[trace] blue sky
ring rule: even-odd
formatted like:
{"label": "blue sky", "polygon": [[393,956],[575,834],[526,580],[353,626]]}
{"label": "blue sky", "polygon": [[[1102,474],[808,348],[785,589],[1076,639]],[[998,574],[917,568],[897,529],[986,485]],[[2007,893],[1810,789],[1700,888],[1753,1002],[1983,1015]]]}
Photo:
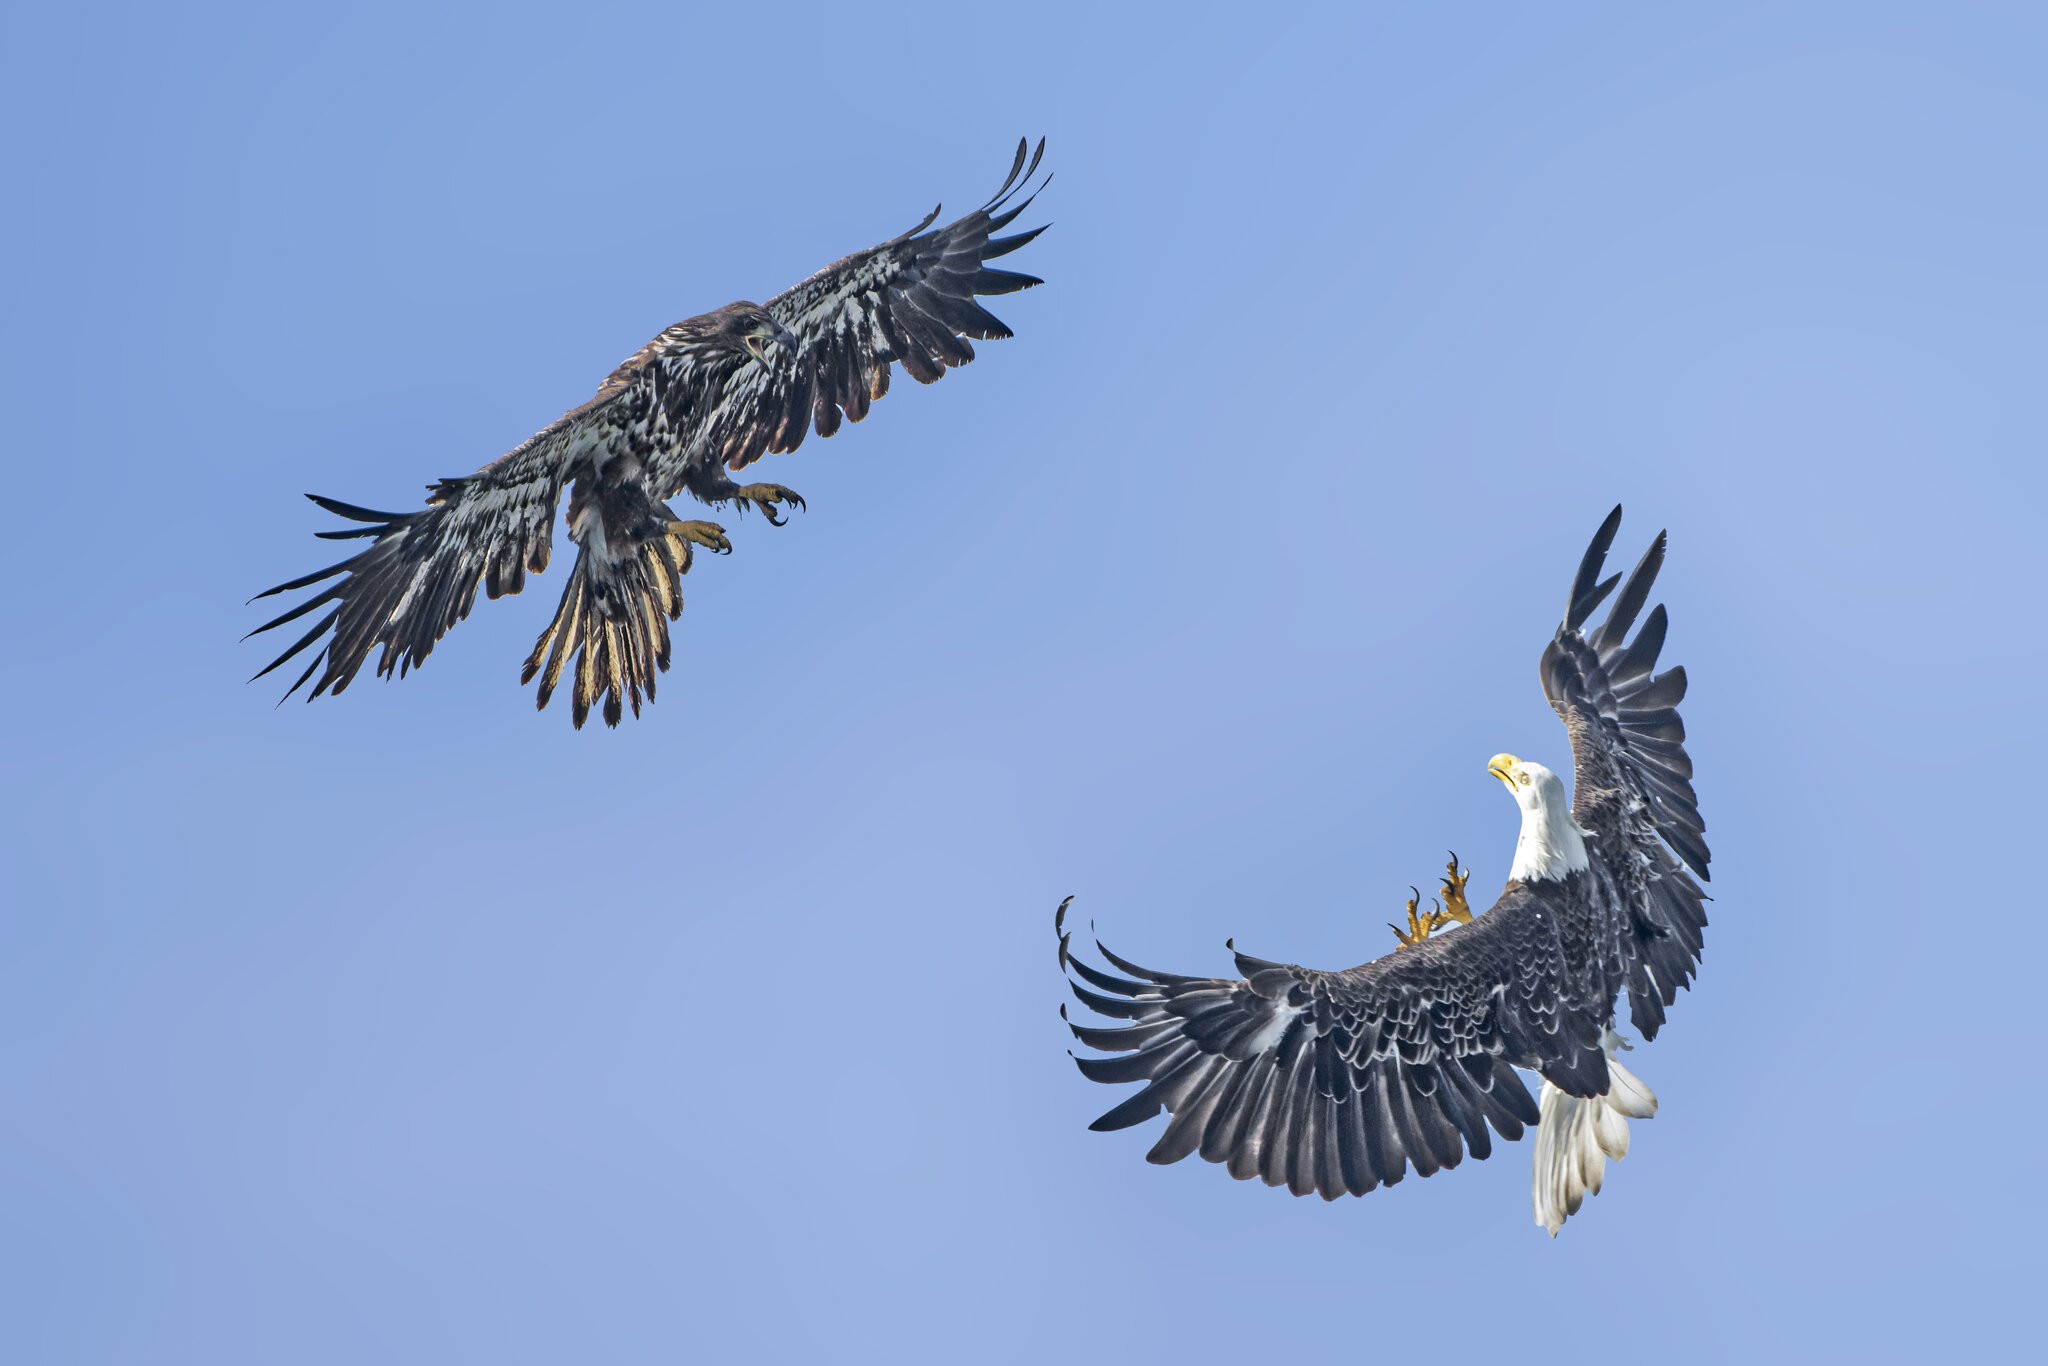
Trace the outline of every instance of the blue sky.
{"label": "blue sky", "polygon": [[[2048,20],[2036,6],[1187,8],[1169,24],[1106,5],[903,12],[791,5],[520,14],[514,9],[22,13],[4,103],[9,302],[0,319],[11,436],[0,937],[0,1355],[17,1362],[1188,1361],[1273,1351],[1581,1359],[1589,1340],[1682,1361],[2000,1350],[2015,1341],[2040,1257],[2034,876],[2041,629]],[[1668,604],[1717,876],[1704,976],[1633,1066],[1664,1100],[1601,1196],[1553,1242],[1529,1221],[1527,1148],[1334,1206],[1140,1159],[1151,1134],[1084,1131],[1113,1098],[1067,1062],[1050,918],[1061,895],[1141,963],[1222,973],[1227,935],[1258,955],[1340,967],[1389,948],[1385,923],[1454,846],[1487,888],[1505,876],[1516,815],[1483,767],[1496,750],[1564,762],[1534,671],[1587,535],[1618,500],[1625,556],[1669,526]],[[929,390],[900,381],[866,424],[761,467],[811,503],[786,529],[736,523],[732,558],[698,562],[660,702],[636,725],[577,733],[515,684],[567,560],[520,598],[482,606],[411,679],[275,710],[248,594],[334,556],[304,490],[398,508],[547,424],[656,330],[984,196],[1022,133],[1050,137],[1049,232],[1014,261],[1050,282],[997,308],[1019,335]]]}

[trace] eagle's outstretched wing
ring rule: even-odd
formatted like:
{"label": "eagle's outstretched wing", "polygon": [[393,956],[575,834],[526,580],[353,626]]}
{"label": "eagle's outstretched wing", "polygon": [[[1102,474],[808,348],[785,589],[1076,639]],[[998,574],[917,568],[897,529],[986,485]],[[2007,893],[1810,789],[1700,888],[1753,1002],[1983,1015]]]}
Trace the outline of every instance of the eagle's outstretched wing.
{"label": "eagle's outstretched wing", "polygon": [[[1691,874],[1707,880],[1709,860],[1678,708],[1688,684],[1683,666],[1655,672],[1668,625],[1662,604],[1652,607],[1632,641],[1628,637],[1647,601],[1665,554],[1666,537],[1661,531],[1624,584],[1620,575],[1599,577],[1622,516],[1618,505],[1595,534],[1576,575],[1564,620],[1541,658],[1540,675],[1547,698],[1564,721],[1575,753],[1574,816],[1599,836],[1591,846],[1629,902],[1636,932],[1623,946],[1633,1022],[1646,1038],[1654,1037],[1679,989],[1693,979],[1700,956],[1706,919],[1704,892]],[[1589,632],[1586,622],[1619,582],[1623,584],[1604,623]]]}
{"label": "eagle's outstretched wing", "polygon": [[[1237,955],[1240,981],[1187,977],[1147,970],[1100,949],[1128,978],[1100,971],[1076,959],[1061,916],[1060,960],[1078,1000],[1122,1027],[1069,1026],[1084,1045],[1123,1056],[1076,1059],[1091,1080],[1146,1084],[1091,1127],[1121,1129],[1167,1111],[1172,1117],[1147,1159],[1166,1164],[1196,1153],[1244,1177],[1332,1198],[1400,1180],[1409,1164],[1422,1176],[1491,1151],[1491,1130],[1511,1140],[1539,1121],[1539,1108],[1512,1069],[1530,1067],[1567,1098],[1626,1093],[1606,1106],[1620,1116],[1647,1114],[1655,1099],[1607,1057],[1615,991],[1629,985],[1637,1026],[1652,1036],[1678,986],[1691,978],[1704,922],[1701,891],[1677,859],[1704,874],[1707,856],[1675,706],[1685,690],[1683,671],[1653,672],[1666,620],[1658,607],[1632,643],[1626,638],[1646,600],[1664,550],[1661,536],[1623,587],[1606,622],[1589,635],[1584,624],[1619,581],[1598,574],[1619,523],[1619,508],[1601,528],[1578,573],[1565,619],[1542,658],[1543,685],[1570,732],[1577,760],[1574,808],[1607,879],[1511,882],[1493,908],[1464,927],[1360,967],[1332,973]],[[1626,1127],[1598,1141],[1616,1156]],[[1612,883],[1627,912],[1600,888]]]}
{"label": "eagle's outstretched wing", "polygon": [[1031,183],[1045,150],[1042,138],[1034,151],[1021,139],[1010,173],[988,203],[950,225],[925,232],[939,214],[937,207],[912,229],[888,241],[834,263],[766,303],[765,308],[798,339],[795,365],[745,368],[725,389],[710,420],[713,452],[731,469],[743,468],[765,454],[796,450],[813,424],[820,438],[832,436],[846,418],[858,423],[889,388],[892,360],[923,384],[938,380],[946,369],[966,364],[975,357],[970,341],[1009,338],[1011,330],[976,302],[976,297],[1009,294],[1043,282],[1035,276],[988,268],[985,263],[1025,246],[1045,228],[992,238],[1023,212],[1037,191],[1010,202]]}
{"label": "eagle's outstretched wing", "polygon": [[470,612],[480,585],[491,599],[521,591],[526,574],[543,572],[549,561],[553,517],[566,476],[579,453],[602,437],[606,411],[617,390],[600,394],[470,477],[445,479],[431,487],[426,509],[410,514],[378,512],[309,494],[325,510],[366,526],[317,534],[325,539],[376,538],[368,550],[341,562],[264,591],[259,598],[304,588],[340,575],[338,581],[248,634],[253,635],[281,626],[331,602],[335,605],[311,629],[255,676],[263,677],[312,645],[331,628],[333,635],[284,696],[288,697],[319,672],[308,698],[344,691],[375,648],[382,646],[375,673],[383,677],[422,664],[442,636]]}
{"label": "eagle's outstretched wing", "polygon": [[1539,1119],[1538,1107],[1512,1068],[1544,1058],[1543,1074],[1574,1091],[1596,1092],[1608,1085],[1601,1027],[1607,1008],[1582,990],[1534,891],[1512,885],[1493,909],[1468,926],[1361,967],[1330,973],[1236,954],[1241,981],[1187,977],[1144,969],[1096,946],[1128,979],[1095,969],[1075,957],[1060,911],[1060,961],[1078,1000],[1100,1014],[1128,1022],[1124,1027],[1069,1026],[1084,1045],[1124,1056],[1075,1059],[1085,1075],[1096,1081],[1148,1083],[1090,1126],[1100,1131],[1127,1128],[1166,1110],[1172,1118],[1146,1158],[1163,1165],[1195,1153],[1226,1166],[1231,1175],[1330,1199],[1400,1181],[1410,1164],[1422,1176],[1492,1152],[1488,1126],[1512,1142]]}

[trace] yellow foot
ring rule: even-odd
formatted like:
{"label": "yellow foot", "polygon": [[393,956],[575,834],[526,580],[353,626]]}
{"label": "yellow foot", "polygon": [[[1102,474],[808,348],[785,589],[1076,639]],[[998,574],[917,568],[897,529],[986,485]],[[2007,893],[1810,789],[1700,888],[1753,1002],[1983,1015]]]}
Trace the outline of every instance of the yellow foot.
{"label": "yellow foot", "polygon": [[1442,881],[1443,917],[1451,922],[1463,925],[1472,922],[1472,912],[1465,894],[1465,888],[1469,878],[1469,871],[1461,871],[1454,850],[1446,866],[1446,873]]}
{"label": "yellow foot", "polygon": [[710,522],[677,520],[665,523],[662,529],[676,552],[674,569],[679,575],[689,572],[693,558],[693,545],[700,545],[716,553],[730,554],[733,548],[722,527]]}
{"label": "yellow foot", "polygon": [[731,554],[732,546],[723,528],[711,522],[678,520],[666,524],[664,528],[666,534],[684,544],[694,543],[723,554]]}
{"label": "yellow foot", "polygon": [[1413,947],[1422,943],[1434,932],[1446,923],[1446,914],[1440,906],[1425,914],[1419,912],[1420,895],[1419,890],[1411,887],[1411,897],[1405,905],[1408,924],[1406,932],[1398,925],[1390,924],[1401,948]]}
{"label": "yellow foot", "polygon": [[798,509],[805,508],[805,501],[798,495],[780,484],[754,483],[739,489],[733,496],[742,512],[751,507],[758,511],[771,525],[782,526],[787,518],[777,516],[774,507],[779,502]]}

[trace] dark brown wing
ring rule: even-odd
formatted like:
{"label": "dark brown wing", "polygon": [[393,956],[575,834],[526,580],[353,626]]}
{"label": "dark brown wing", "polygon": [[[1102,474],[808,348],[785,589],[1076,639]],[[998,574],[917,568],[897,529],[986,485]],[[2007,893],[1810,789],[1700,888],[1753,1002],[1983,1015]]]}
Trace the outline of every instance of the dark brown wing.
{"label": "dark brown wing", "polygon": [[364,527],[318,533],[323,539],[376,538],[361,554],[260,593],[258,598],[301,589],[340,575],[339,580],[249,634],[267,632],[331,602],[334,606],[309,631],[255,676],[267,675],[332,631],[332,636],[286,693],[287,698],[320,672],[307,698],[344,691],[373,651],[382,646],[375,672],[384,677],[422,664],[443,635],[470,612],[480,585],[491,599],[521,591],[527,573],[541,573],[548,565],[554,512],[567,477],[586,450],[604,440],[607,412],[614,394],[601,394],[471,476],[444,480],[431,487],[427,508],[411,514],[379,512],[308,494],[319,506]]}
{"label": "dark brown wing", "polygon": [[1093,1081],[1145,1085],[1090,1126],[1098,1130],[1123,1129],[1166,1111],[1171,1117],[1147,1159],[1168,1164],[1194,1153],[1226,1166],[1231,1175],[1332,1199],[1400,1181],[1410,1164],[1422,1176],[1492,1152],[1490,1130],[1511,1141],[1539,1119],[1538,1108],[1512,1067],[1529,1065],[1574,1094],[1597,1094],[1609,1084],[1600,1033],[1610,1002],[1585,989],[1579,966],[1565,962],[1556,926],[1537,889],[1512,884],[1492,910],[1468,925],[1360,968],[1329,973],[1236,954],[1239,981],[1187,977],[1144,969],[1096,946],[1127,978],[1093,968],[1073,955],[1061,907],[1060,961],[1076,997],[1095,1012],[1127,1023],[1111,1027],[1069,1025],[1082,1044],[1121,1056],[1076,1060]]}
{"label": "dark brown wing", "polygon": [[1045,147],[1042,139],[1033,153],[1021,140],[1009,175],[988,203],[952,224],[927,232],[937,209],[911,230],[866,251],[843,258],[768,302],[766,309],[797,338],[798,356],[793,366],[747,366],[734,377],[710,419],[713,451],[734,470],[768,454],[795,450],[813,425],[822,438],[834,434],[844,418],[859,422],[888,389],[893,361],[923,384],[975,358],[970,341],[1010,337],[1011,330],[976,302],[976,297],[1008,294],[1043,282],[1033,276],[988,268],[985,262],[1016,251],[1044,229],[992,238],[1026,209],[1037,190],[1011,203],[1035,176]]}
{"label": "dark brown wing", "polygon": [[[1695,976],[1707,921],[1700,881],[1707,880],[1709,859],[1678,704],[1687,692],[1685,669],[1655,670],[1668,628],[1665,608],[1657,604],[1629,640],[1663,562],[1667,539],[1661,531],[1627,579],[1599,577],[1622,517],[1618,505],[1597,531],[1576,575],[1564,620],[1541,658],[1540,673],[1546,696],[1565,724],[1575,753],[1574,815],[1599,835],[1592,848],[1630,902],[1637,933],[1624,946],[1633,1023],[1653,1039],[1678,991]],[[1595,630],[1586,623],[1619,582],[1622,586],[1605,621]]]}

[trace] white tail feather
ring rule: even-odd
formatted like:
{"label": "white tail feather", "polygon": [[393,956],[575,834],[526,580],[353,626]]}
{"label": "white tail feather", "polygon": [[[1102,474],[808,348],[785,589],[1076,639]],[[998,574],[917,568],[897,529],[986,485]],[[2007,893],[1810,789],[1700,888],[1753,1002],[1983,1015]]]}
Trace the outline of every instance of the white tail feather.
{"label": "white tail feather", "polygon": [[1555,1236],[1568,1217],[1579,1210],[1586,1195],[1600,1192],[1607,1158],[1625,1158],[1629,1147],[1628,1120],[1652,1118],[1658,1105],[1654,1093],[1614,1058],[1617,1047],[1628,1047],[1611,1029],[1603,1036],[1611,1082],[1605,1094],[1589,1098],[1574,1097],[1545,1081],[1541,1089],[1540,1114],[1534,1153],[1533,1197],[1535,1221]]}

